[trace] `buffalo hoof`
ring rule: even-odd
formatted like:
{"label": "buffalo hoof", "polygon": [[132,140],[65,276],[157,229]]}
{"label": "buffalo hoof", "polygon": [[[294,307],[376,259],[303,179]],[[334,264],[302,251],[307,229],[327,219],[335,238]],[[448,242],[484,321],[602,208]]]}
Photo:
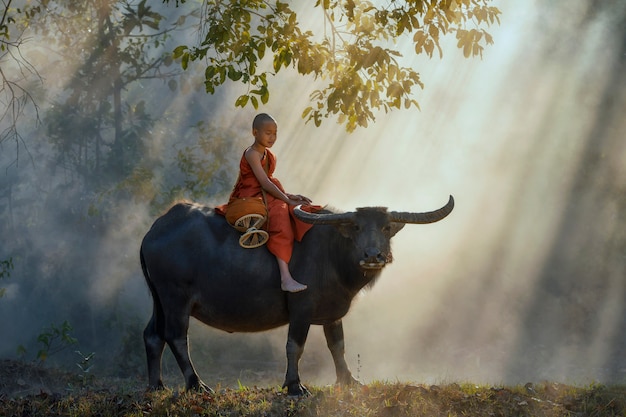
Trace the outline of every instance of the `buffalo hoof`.
{"label": "buffalo hoof", "polygon": [[337,381],[337,384],[341,385],[352,386],[362,386],[363,384],[359,381],[350,375],[346,378],[342,378],[342,379]]}
{"label": "buffalo hoof", "polygon": [[287,387],[287,393],[288,397],[298,398],[301,397],[310,395],[310,392],[305,386],[298,382],[287,384],[286,382],[284,386],[283,384],[283,388]]}
{"label": "buffalo hoof", "polygon": [[186,385],[186,390],[189,391],[197,391],[195,392],[214,394],[214,392],[212,389],[196,376],[191,378],[190,379]]}
{"label": "buffalo hoof", "polygon": [[166,388],[162,381],[160,380],[155,384],[149,385],[147,388],[147,390],[151,392],[165,390]]}

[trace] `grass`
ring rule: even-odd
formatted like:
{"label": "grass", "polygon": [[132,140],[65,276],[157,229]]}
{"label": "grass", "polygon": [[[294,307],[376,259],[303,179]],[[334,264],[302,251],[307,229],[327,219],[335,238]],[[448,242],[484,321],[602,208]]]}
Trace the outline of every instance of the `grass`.
{"label": "grass", "polygon": [[440,416],[444,417],[465,416],[550,416],[626,416],[626,387],[596,385],[581,387],[551,383],[510,387],[479,386],[472,384],[421,385],[417,384],[375,382],[369,385],[348,387],[309,387],[312,395],[302,398],[290,398],[277,387],[247,387],[241,384],[236,388],[216,388],[215,394],[166,390],[154,392],[112,388],[102,389],[86,388],[64,394],[49,394],[43,393],[22,398],[9,398],[0,395],[0,416],[58,416],[79,417],[121,416],[130,417],[163,416],[222,416],[226,417],[245,416],[281,417],[290,416],[379,416],[384,417],[407,416]]}

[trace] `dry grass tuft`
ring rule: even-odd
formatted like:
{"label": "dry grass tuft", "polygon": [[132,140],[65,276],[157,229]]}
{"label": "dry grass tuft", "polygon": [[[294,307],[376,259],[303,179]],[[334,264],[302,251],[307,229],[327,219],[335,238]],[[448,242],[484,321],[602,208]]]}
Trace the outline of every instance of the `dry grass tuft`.
{"label": "dry grass tuft", "polygon": [[584,388],[547,382],[542,384],[510,387],[477,386],[472,384],[423,385],[415,384],[378,382],[363,386],[312,388],[310,397],[290,398],[277,387],[258,387],[218,388],[215,394],[165,390],[154,392],[123,389],[87,389],[65,394],[42,393],[21,398],[0,397],[0,416],[73,416],[89,417],[112,416],[140,417],[151,416],[257,416],[261,417],[308,416],[379,416],[383,417],[408,416],[547,416],[626,416],[626,387],[594,385]]}

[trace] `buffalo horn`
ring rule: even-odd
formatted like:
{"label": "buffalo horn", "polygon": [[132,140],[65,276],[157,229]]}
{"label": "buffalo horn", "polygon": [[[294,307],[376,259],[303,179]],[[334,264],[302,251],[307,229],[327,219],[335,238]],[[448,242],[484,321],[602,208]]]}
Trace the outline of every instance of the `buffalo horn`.
{"label": "buffalo horn", "polygon": [[389,220],[395,222],[401,223],[420,224],[434,223],[444,218],[451,213],[454,207],[454,199],[451,195],[448,202],[444,207],[434,211],[421,213],[399,212],[389,212]]}
{"label": "buffalo horn", "polygon": [[353,221],[354,217],[354,213],[349,212],[347,213],[312,213],[302,210],[300,205],[294,208],[294,213],[297,218],[306,223],[313,224],[331,224],[348,223]]}

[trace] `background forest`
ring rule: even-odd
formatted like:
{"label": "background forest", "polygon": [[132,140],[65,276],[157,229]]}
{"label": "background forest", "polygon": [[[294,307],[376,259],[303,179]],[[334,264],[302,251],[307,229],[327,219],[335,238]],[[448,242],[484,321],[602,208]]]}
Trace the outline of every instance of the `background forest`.
{"label": "background forest", "polygon": [[149,294],[143,290],[138,268],[138,244],[155,216],[177,199],[223,201],[232,187],[239,154],[247,140],[247,120],[218,128],[214,109],[225,106],[219,93],[209,99],[199,76],[191,68],[185,78],[170,53],[186,29],[185,20],[199,5],[185,9],[141,2],[61,2],[49,3],[50,9],[33,17],[17,50],[9,50],[15,60],[4,55],[2,70],[15,84],[6,83],[3,92],[6,104],[11,93],[19,98],[4,112],[0,159],[0,222],[3,298],[0,302],[2,321],[0,355],[73,364],[81,359],[73,351],[95,352],[100,371],[129,374],[140,373],[143,365],[141,336]]}
{"label": "background forest", "polygon": [[[272,113],[279,120],[278,176],[287,188],[348,211],[364,205],[381,205],[400,210],[425,211],[440,207],[452,193],[458,203],[451,218],[434,226],[407,227],[394,239],[394,264],[387,268],[377,286],[359,299],[346,319],[347,359],[360,379],[468,380],[512,383],[546,379],[568,382],[624,381],[626,377],[626,145],[626,5],[623,1],[549,0],[524,1],[502,0],[493,3],[502,10],[501,26],[490,29],[495,44],[486,48],[482,58],[466,60],[453,38],[444,41],[444,58],[413,56],[413,44],[398,43],[398,50],[408,50],[403,62],[418,71],[426,87],[417,94],[421,110],[376,111],[376,120],[350,134],[331,117],[319,127],[300,119],[318,79],[281,73],[272,83],[272,97],[257,110]],[[142,332],[152,306],[138,263],[139,242],[157,215],[178,199],[190,199],[208,204],[224,203],[236,178],[238,160],[250,140],[250,123],[257,109],[233,105],[246,87],[232,86],[205,93],[205,66],[195,61],[184,72],[171,53],[179,45],[197,41],[198,3],[189,1],[176,7],[153,1],[55,1],[25,27],[18,52],[3,49],[0,65],[4,77],[0,134],[0,357],[75,366],[93,351],[93,373],[145,378]],[[239,373],[243,368],[282,382],[284,329],[257,335],[228,335],[193,325],[191,346],[200,374],[229,368],[231,381],[251,376]],[[304,359],[304,379],[333,382],[332,364],[319,333],[313,330]],[[305,24],[320,29],[324,20],[311,15]],[[171,357],[165,368],[179,378]]]}

